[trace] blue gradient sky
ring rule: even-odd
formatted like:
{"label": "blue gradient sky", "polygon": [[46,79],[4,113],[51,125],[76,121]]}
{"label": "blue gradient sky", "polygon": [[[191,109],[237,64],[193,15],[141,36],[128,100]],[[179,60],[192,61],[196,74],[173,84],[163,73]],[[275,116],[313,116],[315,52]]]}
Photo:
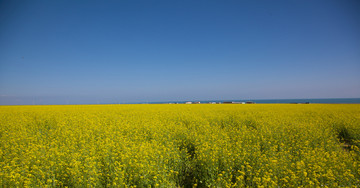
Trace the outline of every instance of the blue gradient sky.
{"label": "blue gradient sky", "polygon": [[152,1],[72,1],[68,0],[48,1],[27,0],[0,1],[0,104],[34,104],[123,103],[183,100],[273,99],[288,98],[360,98],[360,1],[354,0],[323,1],[297,0],[271,1],[167,1],[156,0]]}

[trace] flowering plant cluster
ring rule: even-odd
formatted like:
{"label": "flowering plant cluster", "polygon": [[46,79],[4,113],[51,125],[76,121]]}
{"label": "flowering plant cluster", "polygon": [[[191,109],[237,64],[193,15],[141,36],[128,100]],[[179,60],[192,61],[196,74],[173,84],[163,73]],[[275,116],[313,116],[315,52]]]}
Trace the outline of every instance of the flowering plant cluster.
{"label": "flowering plant cluster", "polygon": [[311,105],[281,104],[230,105],[220,104],[183,105],[179,104],[140,104],[138,105],[77,105],[55,106],[0,106],[0,184],[4,187],[317,187],[360,187],[360,182],[360,105],[309,104]]}

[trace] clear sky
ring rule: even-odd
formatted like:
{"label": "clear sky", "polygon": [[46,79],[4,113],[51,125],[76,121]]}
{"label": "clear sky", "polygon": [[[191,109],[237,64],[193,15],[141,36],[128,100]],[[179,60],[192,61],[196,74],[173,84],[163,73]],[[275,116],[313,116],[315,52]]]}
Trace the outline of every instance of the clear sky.
{"label": "clear sky", "polygon": [[309,98],[360,98],[360,1],[356,0],[300,0],[268,1],[248,0],[244,1],[176,0],[127,0],[121,1],[27,0],[0,0],[0,104],[63,104],[94,103],[121,103],[190,100],[270,99]]}

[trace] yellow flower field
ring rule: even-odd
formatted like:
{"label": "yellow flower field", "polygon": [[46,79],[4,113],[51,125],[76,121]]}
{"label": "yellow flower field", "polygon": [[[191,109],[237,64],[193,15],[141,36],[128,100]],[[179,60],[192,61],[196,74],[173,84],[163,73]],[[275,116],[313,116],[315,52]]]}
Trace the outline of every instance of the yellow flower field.
{"label": "yellow flower field", "polygon": [[252,105],[214,104],[187,105],[183,104],[139,104],[137,105],[75,105],[53,106],[0,106],[0,186],[5,187],[317,187],[360,187],[360,104],[256,104]]}

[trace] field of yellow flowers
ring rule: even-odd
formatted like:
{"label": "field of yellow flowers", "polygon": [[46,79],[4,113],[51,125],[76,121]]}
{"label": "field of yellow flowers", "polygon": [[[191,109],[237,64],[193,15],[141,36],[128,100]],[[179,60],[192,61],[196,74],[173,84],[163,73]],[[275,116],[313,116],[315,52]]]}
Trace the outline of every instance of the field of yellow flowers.
{"label": "field of yellow flowers", "polygon": [[249,187],[348,187],[360,187],[360,104],[257,104],[253,105],[215,104],[188,105],[182,104],[139,104],[137,105],[75,105],[53,106],[0,106],[0,187]]}

